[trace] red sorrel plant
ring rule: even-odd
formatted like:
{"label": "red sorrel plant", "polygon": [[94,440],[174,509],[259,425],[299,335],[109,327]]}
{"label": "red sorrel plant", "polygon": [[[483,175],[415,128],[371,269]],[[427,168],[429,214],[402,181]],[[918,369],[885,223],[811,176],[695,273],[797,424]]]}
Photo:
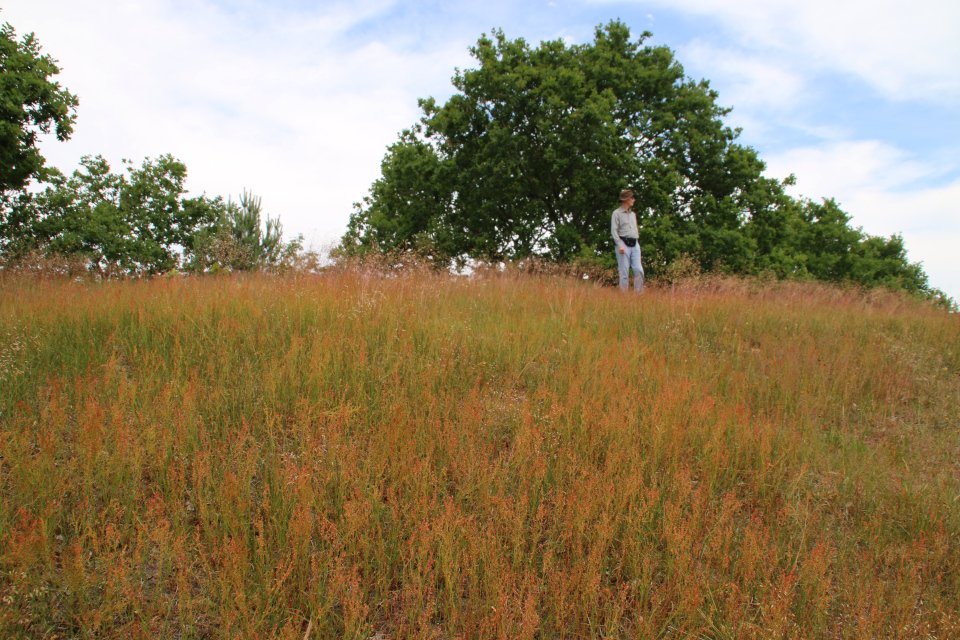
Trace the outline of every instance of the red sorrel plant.
{"label": "red sorrel plant", "polygon": [[423,265],[363,264],[310,273],[84,282],[3,275],[0,286],[0,628],[6,637],[563,638],[604,637],[953,637],[960,634],[959,511],[960,328],[956,316],[914,300],[809,284],[746,281],[707,275],[634,297],[555,274],[497,270],[458,278]]}

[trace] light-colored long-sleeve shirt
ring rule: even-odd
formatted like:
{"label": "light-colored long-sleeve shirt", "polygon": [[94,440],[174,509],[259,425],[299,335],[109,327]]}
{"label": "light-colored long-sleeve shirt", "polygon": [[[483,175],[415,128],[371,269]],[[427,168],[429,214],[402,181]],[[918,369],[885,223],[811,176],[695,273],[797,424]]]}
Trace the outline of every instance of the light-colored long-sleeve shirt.
{"label": "light-colored long-sleeve shirt", "polygon": [[622,206],[612,211],[611,230],[613,239],[617,249],[626,248],[620,237],[629,237],[638,238],[639,236],[635,211],[627,211]]}

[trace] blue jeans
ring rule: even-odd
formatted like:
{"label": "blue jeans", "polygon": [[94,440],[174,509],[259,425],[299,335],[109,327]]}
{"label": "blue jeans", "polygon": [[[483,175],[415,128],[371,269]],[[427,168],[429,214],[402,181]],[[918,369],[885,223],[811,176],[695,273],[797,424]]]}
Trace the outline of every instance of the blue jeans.
{"label": "blue jeans", "polygon": [[634,273],[634,289],[638,292],[642,291],[644,287],[644,272],[641,263],[641,250],[638,242],[634,247],[625,247],[625,253],[620,253],[618,248],[616,251],[616,256],[619,268],[619,285],[622,291],[626,291],[628,287],[630,267]]}

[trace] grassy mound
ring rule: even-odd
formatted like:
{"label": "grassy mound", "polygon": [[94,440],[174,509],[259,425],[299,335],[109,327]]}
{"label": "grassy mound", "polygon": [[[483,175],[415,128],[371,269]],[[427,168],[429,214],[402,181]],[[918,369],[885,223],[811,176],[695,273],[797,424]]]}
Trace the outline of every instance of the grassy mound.
{"label": "grassy mound", "polygon": [[958,637],[960,617],[960,318],[895,296],[877,297],[811,285],[711,281],[650,290],[641,297],[561,279],[488,275],[469,279],[416,273],[398,276],[348,270],[311,277],[233,277],[92,283],[10,277],[0,282],[0,630],[5,637],[561,638],[626,637]]}

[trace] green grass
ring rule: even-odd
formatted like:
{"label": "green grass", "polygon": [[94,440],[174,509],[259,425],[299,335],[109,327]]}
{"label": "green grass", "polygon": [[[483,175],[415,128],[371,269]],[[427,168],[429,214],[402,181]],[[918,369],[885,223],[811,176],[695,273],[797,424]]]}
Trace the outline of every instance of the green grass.
{"label": "green grass", "polygon": [[960,322],[956,316],[903,298],[809,285],[699,279],[638,297],[569,280],[505,275],[470,279],[344,270],[318,276],[185,278],[93,283],[8,277],[0,280],[0,625],[4,637],[344,638],[960,637]]}

